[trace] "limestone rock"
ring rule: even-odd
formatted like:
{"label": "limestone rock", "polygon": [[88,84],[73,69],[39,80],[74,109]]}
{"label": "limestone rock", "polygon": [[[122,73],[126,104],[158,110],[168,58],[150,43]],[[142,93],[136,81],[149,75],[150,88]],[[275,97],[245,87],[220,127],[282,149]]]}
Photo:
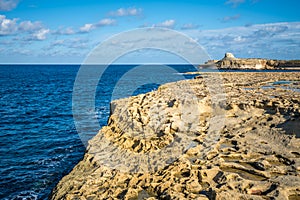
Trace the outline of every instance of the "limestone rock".
{"label": "limestone rock", "polygon": [[231,53],[226,53],[224,58],[216,62],[216,66],[220,69],[276,69],[284,67],[284,63],[287,63],[287,61],[273,60],[268,59],[248,58],[237,58]]}
{"label": "limestone rock", "polygon": [[[174,199],[299,199],[300,193],[300,175],[299,171],[300,157],[300,141],[297,127],[300,116],[300,73],[291,72],[279,73],[221,73],[220,77],[213,73],[202,73],[202,78],[162,85],[158,90],[146,94],[114,101],[111,105],[111,114],[108,125],[102,128],[96,136],[89,142],[89,146],[83,160],[77,164],[69,174],[62,178],[53,191],[50,199]],[[227,97],[216,103],[222,96],[215,99],[211,95],[220,87]],[[226,62],[235,62],[231,55],[227,55]],[[175,159],[171,159],[172,155],[176,155]],[[217,82],[221,77],[223,82]]]}
{"label": "limestone rock", "polygon": [[232,59],[236,57],[231,53],[227,52],[226,54],[225,52],[225,56],[224,59]]}

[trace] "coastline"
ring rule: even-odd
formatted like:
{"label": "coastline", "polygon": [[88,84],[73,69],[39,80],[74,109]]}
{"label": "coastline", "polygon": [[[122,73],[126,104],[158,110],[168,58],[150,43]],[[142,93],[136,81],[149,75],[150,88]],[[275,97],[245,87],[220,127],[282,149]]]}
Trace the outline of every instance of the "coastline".
{"label": "coastline", "polygon": [[199,66],[199,68],[205,68],[211,66],[213,66],[220,70],[300,70],[300,60],[276,60],[272,59],[254,58],[237,58],[231,53],[227,52],[224,57],[220,60],[209,60],[204,64]]}
{"label": "coastline", "polygon": [[[108,125],[102,128],[96,136],[89,142],[89,146],[82,161],[77,164],[71,172],[62,179],[54,189],[50,199],[102,199],[106,198],[133,199],[218,199],[265,198],[286,199],[299,198],[300,172],[300,138],[298,127],[300,116],[300,73],[286,72],[265,73],[261,72],[232,73],[228,72],[219,73],[222,78],[222,87],[226,96],[225,104],[219,106],[226,120],[220,129],[219,137],[211,145],[206,143],[206,139],[209,134],[210,119],[216,115],[211,109],[212,102],[210,93],[206,86],[206,79],[214,80],[214,73],[203,73],[196,79],[180,81],[163,85],[156,91],[112,102],[110,119]],[[191,133],[191,137],[195,137],[195,145],[187,150],[173,162],[167,165],[159,166],[157,170],[141,173],[137,172],[133,173],[105,166],[95,152],[102,150],[101,142],[105,137],[114,145],[134,155],[152,153],[170,144],[178,133]],[[191,89],[197,98],[194,103],[199,107],[201,111],[195,124],[195,118],[189,117],[185,118],[181,117],[186,111],[191,103],[189,97]],[[151,141],[144,139],[136,140],[131,133],[137,130],[152,133],[157,136],[150,135]],[[128,157],[128,167],[134,170],[135,161]],[[132,129],[123,130],[128,121],[132,122]],[[154,124],[159,124],[158,129],[153,130]],[[161,161],[168,159],[160,156]]]}

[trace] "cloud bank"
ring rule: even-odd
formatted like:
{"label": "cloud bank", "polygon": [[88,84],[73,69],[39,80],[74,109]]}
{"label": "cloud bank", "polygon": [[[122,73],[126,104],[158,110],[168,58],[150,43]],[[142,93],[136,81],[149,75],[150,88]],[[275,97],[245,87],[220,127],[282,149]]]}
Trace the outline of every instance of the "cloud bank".
{"label": "cloud bank", "polygon": [[197,40],[209,53],[213,58],[218,59],[222,58],[225,52],[231,52],[235,54],[239,57],[258,57],[280,59],[299,59],[300,45],[300,22],[286,22],[284,23],[279,23],[261,24],[248,26],[234,27],[222,29],[210,30],[187,30],[184,32]]}
{"label": "cloud bank", "polygon": [[45,40],[47,35],[50,31],[49,29],[45,28],[44,27],[41,22],[37,21],[34,22],[30,21],[22,21],[18,23],[19,19],[15,18],[11,19],[7,19],[5,15],[0,15],[0,36],[4,36],[17,35],[21,34],[24,35],[29,34],[29,36],[25,38],[27,39],[25,40]]}
{"label": "cloud bank", "polygon": [[0,0],[0,11],[8,11],[12,10],[17,7],[17,6],[19,2],[18,0]]}

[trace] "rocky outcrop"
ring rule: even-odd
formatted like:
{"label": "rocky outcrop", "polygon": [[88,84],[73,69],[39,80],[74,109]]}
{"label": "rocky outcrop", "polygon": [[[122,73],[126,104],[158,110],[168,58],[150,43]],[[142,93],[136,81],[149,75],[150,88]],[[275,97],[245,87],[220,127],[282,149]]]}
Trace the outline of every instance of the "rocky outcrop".
{"label": "rocky outcrop", "polygon": [[300,69],[300,62],[296,60],[295,61],[275,60],[268,59],[248,58],[235,58],[233,54],[231,53],[226,53],[224,58],[216,62],[215,63],[217,68],[222,69],[256,69],[260,70],[265,69],[280,69],[293,68]]}
{"label": "rocky outcrop", "polygon": [[67,175],[56,186],[50,199],[168,199],[300,199],[300,141],[299,137],[300,107],[300,73],[237,73],[203,73],[196,79],[177,82],[163,85],[156,91],[112,102],[110,119],[107,126],[103,127],[95,137],[89,142],[89,146],[83,160]]}

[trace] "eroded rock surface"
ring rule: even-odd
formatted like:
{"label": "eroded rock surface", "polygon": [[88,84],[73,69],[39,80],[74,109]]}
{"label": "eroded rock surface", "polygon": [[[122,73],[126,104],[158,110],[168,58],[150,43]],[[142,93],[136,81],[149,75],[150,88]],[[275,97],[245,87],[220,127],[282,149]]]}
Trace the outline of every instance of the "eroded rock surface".
{"label": "eroded rock surface", "polygon": [[[300,101],[300,73],[239,73],[203,73],[197,79],[165,84],[156,91],[125,99],[114,101],[111,106],[112,112],[107,126],[103,127],[95,137],[89,142],[89,146],[83,160],[66,176],[60,181],[53,191],[51,199],[232,199],[286,199],[291,200],[300,198],[300,141],[299,137]],[[215,93],[216,86],[224,95]]]}

